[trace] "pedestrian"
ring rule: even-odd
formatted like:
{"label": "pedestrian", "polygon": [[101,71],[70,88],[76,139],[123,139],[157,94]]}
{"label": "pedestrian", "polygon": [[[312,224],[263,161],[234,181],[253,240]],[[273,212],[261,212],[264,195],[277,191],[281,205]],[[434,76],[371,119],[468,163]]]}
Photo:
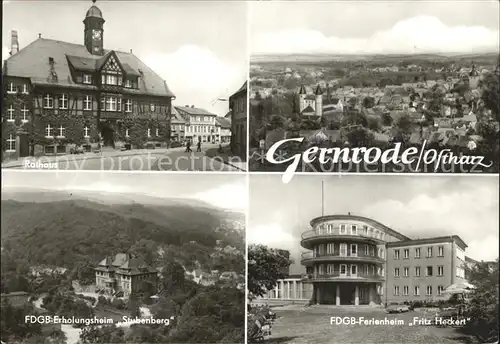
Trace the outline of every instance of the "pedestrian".
{"label": "pedestrian", "polygon": [[201,152],[201,141],[198,141],[197,146],[197,152]]}
{"label": "pedestrian", "polygon": [[191,147],[190,149],[191,144],[189,140],[186,142],[186,148],[185,152],[192,152]]}

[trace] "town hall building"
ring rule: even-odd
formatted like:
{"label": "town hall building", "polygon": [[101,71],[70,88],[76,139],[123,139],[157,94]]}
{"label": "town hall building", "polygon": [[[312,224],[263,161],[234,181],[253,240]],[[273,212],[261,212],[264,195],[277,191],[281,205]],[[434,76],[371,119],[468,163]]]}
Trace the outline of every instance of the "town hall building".
{"label": "town hall building", "polygon": [[94,0],[84,19],[83,44],[77,44],[40,37],[19,51],[18,32],[12,31],[10,57],[4,61],[3,72],[4,99],[2,113],[2,158],[67,153],[78,146],[88,151],[104,147],[111,149],[125,149],[164,145],[170,138],[170,125],[171,103],[175,97],[165,81],[132,53],[105,49],[104,20],[101,10],[96,6]]}

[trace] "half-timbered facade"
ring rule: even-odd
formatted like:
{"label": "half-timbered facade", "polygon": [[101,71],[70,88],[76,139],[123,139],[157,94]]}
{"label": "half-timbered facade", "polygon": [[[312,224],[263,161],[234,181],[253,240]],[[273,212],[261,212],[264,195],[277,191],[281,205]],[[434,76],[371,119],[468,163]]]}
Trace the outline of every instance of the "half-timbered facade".
{"label": "half-timbered facade", "polygon": [[128,148],[159,147],[170,139],[171,102],[174,96],[163,79],[131,53],[104,49],[103,34],[104,19],[99,8],[93,5],[87,12],[84,22],[84,44],[80,45],[40,37],[19,51],[16,31],[12,35],[11,55],[3,64],[3,87],[4,91],[2,137],[4,155],[20,156],[68,153],[77,145],[89,151],[99,147]]}

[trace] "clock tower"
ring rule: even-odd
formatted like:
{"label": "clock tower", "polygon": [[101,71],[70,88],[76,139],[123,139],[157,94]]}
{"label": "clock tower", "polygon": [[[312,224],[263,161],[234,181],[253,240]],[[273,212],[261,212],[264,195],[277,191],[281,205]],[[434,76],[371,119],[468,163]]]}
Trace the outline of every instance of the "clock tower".
{"label": "clock tower", "polygon": [[91,1],[94,3],[89,9],[83,22],[85,26],[84,35],[84,39],[85,45],[89,53],[96,55],[104,55],[103,42],[103,25],[105,21],[102,16],[102,12],[95,4],[96,0]]}

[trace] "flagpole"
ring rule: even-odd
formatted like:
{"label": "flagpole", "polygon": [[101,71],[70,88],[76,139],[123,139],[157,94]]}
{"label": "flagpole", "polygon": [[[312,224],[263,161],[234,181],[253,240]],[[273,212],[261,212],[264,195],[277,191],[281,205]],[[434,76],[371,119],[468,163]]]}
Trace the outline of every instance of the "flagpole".
{"label": "flagpole", "polygon": [[321,186],[322,202],[321,200],[322,204],[322,218],[324,215],[324,181],[321,181]]}

